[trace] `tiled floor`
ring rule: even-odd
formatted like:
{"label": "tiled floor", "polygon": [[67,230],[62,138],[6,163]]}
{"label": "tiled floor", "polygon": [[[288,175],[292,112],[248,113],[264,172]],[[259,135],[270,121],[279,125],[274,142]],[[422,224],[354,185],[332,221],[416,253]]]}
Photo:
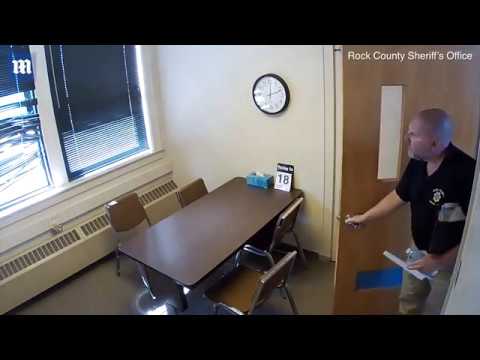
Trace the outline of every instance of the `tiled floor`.
{"label": "tiled floor", "polygon": [[[121,267],[121,276],[117,277],[115,270],[115,261],[113,257],[109,256],[85,269],[79,273],[14,309],[8,314],[80,314],[84,315],[105,314],[117,315],[130,314],[154,314],[173,313],[172,308],[164,306],[164,300],[153,300],[145,289],[138,275],[135,263],[127,258],[122,258]],[[333,299],[333,285],[334,263],[309,255],[309,267],[304,267],[301,261],[297,260],[290,279],[290,290],[296,302],[300,314],[331,314]],[[233,265],[231,261],[226,263],[194,290],[190,291],[187,296],[189,307],[183,314],[192,315],[212,314],[211,303],[203,297],[203,291]],[[257,314],[291,314],[291,309],[287,300],[283,299],[277,291],[264,305],[257,310]]]}

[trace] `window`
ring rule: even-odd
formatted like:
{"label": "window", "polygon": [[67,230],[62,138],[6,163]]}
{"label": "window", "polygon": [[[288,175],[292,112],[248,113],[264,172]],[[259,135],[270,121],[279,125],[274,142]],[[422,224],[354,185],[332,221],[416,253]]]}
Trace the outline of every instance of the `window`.
{"label": "window", "polygon": [[403,85],[381,86],[380,132],[379,143],[378,167],[377,178],[380,180],[394,180],[398,179],[400,169],[401,155],[401,147],[403,115]]}
{"label": "window", "polygon": [[147,139],[142,108],[142,103],[137,66],[135,46],[115,45],[57,45],[45,47],[50,88],[56,121],[67,174],[69,180],[77,179],[86,174],[148,149]]}
{"label": "window", "polygon": [[[68,183],[98,170],[103,169],[133,156],[137,158],[155,148],[155,143],[151,139],[151,123],[145,123],[143,107],[147,101],[142,96],[143,77],[140,50],[140,46],[130,45],[0,45],[0,212],[2,217],[26,208],[39,201],[69,189]],[[42,192],[41,197],[25,201]]]}
{"label": "window", "polygon": [[8,207],[36,194],[50,185],[51,181],[46,158],[37,106],[31,63],[30,54],[28,46],[0,45],[0,210]]}

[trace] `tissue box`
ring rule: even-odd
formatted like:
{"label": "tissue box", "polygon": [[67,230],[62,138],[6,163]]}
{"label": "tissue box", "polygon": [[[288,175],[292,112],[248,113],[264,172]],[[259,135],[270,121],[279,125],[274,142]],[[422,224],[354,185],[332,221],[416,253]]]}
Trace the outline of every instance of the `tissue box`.
{"label": "tissue box", "polygon": [[262,188],[267,189],[273,185],[273,177],[272,175],[264,174],[263,176],[259,176],[254,172],[249,174],[248,174],[246,178],[247,185],[258,187]]}

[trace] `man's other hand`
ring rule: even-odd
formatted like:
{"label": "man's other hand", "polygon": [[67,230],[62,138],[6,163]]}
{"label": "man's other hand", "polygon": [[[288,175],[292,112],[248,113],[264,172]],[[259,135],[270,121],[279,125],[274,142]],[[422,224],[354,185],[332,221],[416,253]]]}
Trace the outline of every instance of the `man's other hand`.
{"label": "man's other hand", "polygon": [[408,269],[422,271],[420,272],[428,273],[432,273],[437,270],[441,269],[443,265],[442,257],[438,255],[427,254],[422,258],[408,265]]}

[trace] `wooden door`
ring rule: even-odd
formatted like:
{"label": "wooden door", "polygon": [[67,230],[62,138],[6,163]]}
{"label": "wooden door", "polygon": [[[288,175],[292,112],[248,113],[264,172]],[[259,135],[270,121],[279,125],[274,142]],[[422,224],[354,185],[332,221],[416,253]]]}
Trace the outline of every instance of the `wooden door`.
{"label": "wooden door", "polygon": [[[456,126],[454,143],[471,155],[475,156],[479,128],[480,84],[480,46],[344,46],[342,50],[343,62],[343,111],[344,115],[341,205],[341,220],[335,280],[334,314],[397,314],[399,288],[382,288],[356,289],[358,272],[379,270],[392,267],[392,263],[383,257],[383,251],[387,249],[398,254],[404,251],[411,241],[409,211],[408,205],[387,218],[377,221],[360,230],[354,230],[343,224],[346,214],[357,214],[365,211],[394,189],[408,161],[407,147],[403,139],[410,120],[418,110],[435,107],[443,108],[452,115]],[[403,142],[399,154],[399,170],[397,178],[386,180],[378,180],[381,92],[384,85],[403,85],[402,127],[398,130]],[[383,53],[409,52],[428,53],[432,51],[439,51],[446,55],[448,51],[472,52],[472,60],[449,60],[402,61],[348,60],[349,50],[358,53],[379,51]]]}

